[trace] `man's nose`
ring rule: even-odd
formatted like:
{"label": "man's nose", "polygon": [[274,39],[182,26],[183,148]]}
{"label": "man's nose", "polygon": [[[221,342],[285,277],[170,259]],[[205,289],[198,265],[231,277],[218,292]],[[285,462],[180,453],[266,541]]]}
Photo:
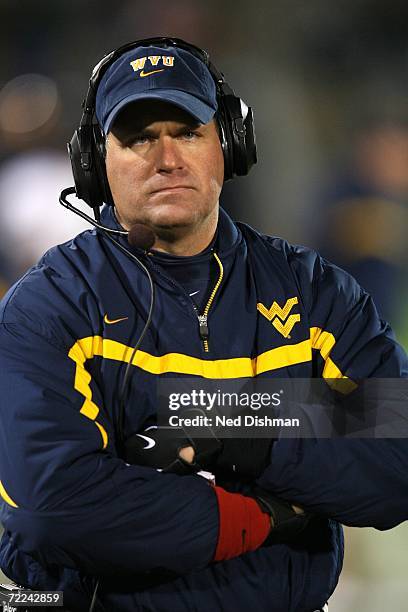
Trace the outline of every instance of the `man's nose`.
{"label": "man's nose", "polygon": [[184,166],[184,162],[181,150],[180,149],[180,144],[177,139],[166,134],[158,139],[156,151],[156,156],[157,172],[171,172],[178,169],[182,169]]}

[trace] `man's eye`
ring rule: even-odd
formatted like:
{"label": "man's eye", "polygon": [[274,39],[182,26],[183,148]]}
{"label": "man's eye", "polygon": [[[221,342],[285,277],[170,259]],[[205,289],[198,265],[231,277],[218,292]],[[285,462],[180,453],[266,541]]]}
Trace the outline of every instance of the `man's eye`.
{"label": "man's eye", "polygon": [[192,130],[188,130],[183,133],[183,137],[188,140],[192,140],[198,137],[198,133],[196,131]]}
{"label": "man's eye", "polygon": [[151,141],[151,137],[147,135],[143,134],[139,134],[131,137],[128,142],[128,146],[132,146],[143,145],[148,143]]}

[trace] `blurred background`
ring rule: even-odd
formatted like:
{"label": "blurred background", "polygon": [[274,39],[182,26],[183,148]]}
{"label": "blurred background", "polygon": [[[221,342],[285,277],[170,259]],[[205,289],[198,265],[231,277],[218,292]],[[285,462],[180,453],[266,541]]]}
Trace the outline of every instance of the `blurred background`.
{"label": "blurred background", "polygon": [[[128,41],[159,34],[182,37],[210,51],[213,62],[222,70],[235,90],[255,111],[259,161],[248,177],[225,184],[222,203],[236,219],[247,222],[266,233],[283,236],[290,241],[317,248],[324,256],[350,271],[373,296],[382,317],[390,321],[400,342],[408,347],[408,4],[404,1],[366,0],[279,0],[233,1],[157,0],[147,3],[131,0],[71,0],[63,3],[52,0],[0,0],[0,296],[51,246],[68,239],[88,226],[57,203],[60,189],[73,184],[65,145],[78,123],[91,69],[105,53]],[[330,612],[407,610],[408,523],[384,534],[370,529],[346,529],[346,564],[339,587],[331,601]]]}

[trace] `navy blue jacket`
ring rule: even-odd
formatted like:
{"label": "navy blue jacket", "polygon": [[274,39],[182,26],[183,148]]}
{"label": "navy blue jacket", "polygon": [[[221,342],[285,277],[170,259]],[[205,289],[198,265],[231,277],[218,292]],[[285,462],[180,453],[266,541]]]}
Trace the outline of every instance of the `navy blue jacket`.
{"label": "navy blue jacket", "polygon": [[[4,297],[0,312],[0,490],[5,531],[1,544],[0,561],[3,571],[17,582],[35,589],[63,589],[71,609],[87,610],[96,576],[101,577],[100,599],[108,610],[192,611],[239,610],[307,612],[323,604],[335,588],[342,565],[342,535],[339,523],[389,529],[408,517],[408,456],[406,440],[330,439],[280,439],[273,444],[269,465],[259,480],[263,486],[315,513],[317,517],[293,545],[270,545],[228,561],[212,563],[218,535],[218,507],[213,489],[199,476],[182,477],[128,464],[118,457],[114,436],[120,385],[135,342],[145,322],[149,301],[148,281],[143,271],[94,229],[50,250]],[[371,299],[348,274],[320,258],[312,249],[291,246],[282,239],[264,236],[244,225],[236,225],[221,210],[217,251],[225,273],[208,315],[209,339],[207,348],[200,338],[197,317],[189,294],[144,256],[156,283],[156,302],[152,323],[136,359],[126,411],[126,434],[142,430],[155,413],[157,377],[179,373],[211,378],[248,377],[407,377],[407,360],[387,324],[380,320]],[[111,209],[104,209],[104,223],[116,225]]]}

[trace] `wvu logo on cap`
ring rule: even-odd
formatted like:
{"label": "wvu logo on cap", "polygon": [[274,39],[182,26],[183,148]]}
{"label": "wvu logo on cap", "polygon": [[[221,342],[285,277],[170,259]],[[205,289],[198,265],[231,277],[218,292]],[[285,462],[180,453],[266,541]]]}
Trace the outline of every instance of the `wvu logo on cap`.
{"label": "wvu logo on cap", "polygon": [[278,303],[275,300],[268,310],[262,303],[257,303],[257,310],[269,321],[270,321],[275,328],[283,337],[288,338],[291,331],[296,323],[300,321],[300,314],[292,314],[288,316],[293,306],[298,303],[298,297],[294,297],[288,299],[283,307],[280,307]]}
{"label": "wvu logo on cap", "polygon": [[[133,60],[130,64],[135,72],[141,71],[139,74],[140,77],[145,77],[165,70],[166,69],[159,66],[172,67],[174,64],[174,56],[166,56],[154,55],[140,58]],[[152,68],[158,67],[158,69],[145,72],[144,69],[147,61],[147,68],[154,67]]]}

